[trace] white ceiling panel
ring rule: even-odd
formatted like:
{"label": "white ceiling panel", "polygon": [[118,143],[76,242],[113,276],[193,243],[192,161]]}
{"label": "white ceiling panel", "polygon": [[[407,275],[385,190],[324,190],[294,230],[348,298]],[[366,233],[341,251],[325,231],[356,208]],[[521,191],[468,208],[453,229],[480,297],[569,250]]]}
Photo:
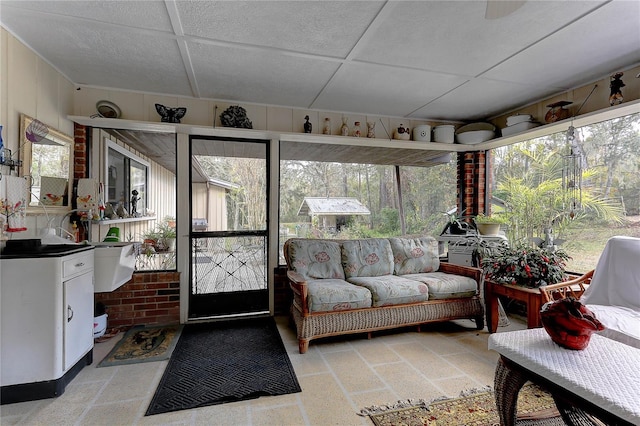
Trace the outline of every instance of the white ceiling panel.
{"label": "white ceiling panel", "polygon": [[388,2],[382,23],[370,32],[354,55],[354,59],[380,63],[398,65],[470,76],[475,76],[560,28],[601,3],[592,1],[568,2],[529,1],[512,14],[499,19],[485,20],[486,1],[438,1],[404,2]]}
{"label": "white ceiling panel", "polygon": [[204,2],[178,2],[177,6],[181,16],[185,34],[209,39],[261,46],[306,53],[344,58],[359,39],[384,2],[374,1],[360,2],[328,1],[221,1],[217,2],[208,1]]}
{"label": "white ceiling panel", "polygon": [[81,18],[94,23],[104,23],[163,31],[172,31],[172,27],[164,0],[128,1],[62,1],[58,0],[52,1],[10,1],[2,0],[2,12],[10,15],[3,18],[3,22],[15,19],[11,15],[13,6],[36,12],[35,19],[41,23],[45,22],[49,19],[46,15],[57,15],[58,17]]}
{"label": "white ceiling panel", "polygon": [[505,15],[486,20],[487,1],[323,1],[173,1],[0,1],[0,24],[76,84],[160,94],[352,113],[426,119],[461,120],[485,119],[546,98],[561,91],[601,79],[614,72],[640,65],[640,0],[591,1],[529,0]]}
{"label": "white ceiling panel", "polygon": [[[415,112],[412,116],[419,117],[425,116],[443,119],[466,121],[479,120],[496,115],[501,111],[513,109],[520,105],[526,104],[526,101],[540,92],[541,88],[534,86],[525,86],[520,84],[479,79],[475,79],[459,87]],[[547,87],[546,91],[541,92],[546,96],[558,91]]]}
{"label": "white ceiling panel", "polygon": [[311,107],[315,109],[330,109],[335,105],[340,105],[343,111],[358,111],[368,114],[376,115],[407,116],[413,111],[466,81],[464,77],[453,76],[412,69],[394,69],[387,66],[357,63],[347,63],[342,66]]}
{"label": "white ceiling panel", "polygon": [[333,74],[339,65],[335,62],[253,49],[237,49],[200,43],[189,43],[189,49],[194,69],[198,78],[200,92],[205,97],[238,101],[309,107],[313,100]]}
{"label": "white ceiling panel", "polygon": [[[566,27],[536,45],[489,71],[483,77],[532,85],[551,85],[565,89],[574,87],[594,80],[593,76],[613,73],[626,64],[635,63],[640,59],[640,2],[624,0],[613,2],[585,17],[582,21],[584,25]],[[594,57],[598,57],[598,61],[594,64]]]}

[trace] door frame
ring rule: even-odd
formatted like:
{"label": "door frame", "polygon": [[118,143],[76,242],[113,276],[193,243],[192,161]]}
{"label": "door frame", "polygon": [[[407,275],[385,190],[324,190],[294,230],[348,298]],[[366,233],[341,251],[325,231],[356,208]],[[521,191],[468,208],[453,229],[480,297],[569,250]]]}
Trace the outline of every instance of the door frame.
{"label": "door frame", "polygon": [[[274,316],[274,272],[279,263],[278,248],[279,176],[280,142],[278,135],[267,131],[256,131],[240,129],[212,128],[208,129],[198,128],[198,133],[190,133],[195,129],[191,126],[178,125],[176,129],[177,140],[176,153],[176,182],[178,188],[190,188],[191,182],[191,138],[214,138],[222,140],[256,141],[268,141],[267,156],[268,199],[267,208],[267,282],[269,297],[269,315]],[[190,289],[189,276],[189,268],[191,268],[190,239],[191,222],[190,211],[190,191],[178,191],[177,197],[177,227],[178,231],[177,242],[177,270],[180,274],[180,323],[208,321],[206,319],[190,319],[188,306]]]}

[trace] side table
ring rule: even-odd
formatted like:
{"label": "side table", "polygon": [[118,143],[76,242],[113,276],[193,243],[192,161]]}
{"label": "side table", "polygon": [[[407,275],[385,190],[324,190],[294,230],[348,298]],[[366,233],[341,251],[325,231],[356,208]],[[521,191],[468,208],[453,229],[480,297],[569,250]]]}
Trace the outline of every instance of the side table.
{"label": "side table", "polygon": [[499,284],[485,279],[485,289],[484,293],[486,308],[486,312],[487,328],[490,333],[495,333],[497,329],[499,312],[498,309],[498,296],[505,296],[526,303],[527,307],[527,328],[537,328],[542,326],[540,319],[539,313],[543,303],[543,298],[539,289],[507,284]]}

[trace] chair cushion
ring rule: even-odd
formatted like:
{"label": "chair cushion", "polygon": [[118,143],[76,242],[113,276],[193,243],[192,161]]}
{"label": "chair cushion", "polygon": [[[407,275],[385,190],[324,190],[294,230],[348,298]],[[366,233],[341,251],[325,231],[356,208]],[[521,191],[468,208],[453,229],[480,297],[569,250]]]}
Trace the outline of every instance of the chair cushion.
{"label": "chair cushion", "polygon": [[372,299],[370,291],[365,288],[354,285],[339,279],[321,279],[307,281],[308,297],[308,306],[309,312],[321,312],[338,311],[362,308],[368,308],[372,306]]}
{"label": "chair cushion", "polygon": [[345,277],[341,262],[341,256],[340,245],[336,242],[327,240],[305,239],[293,239],[288,241],[288,260],[290,263],[289,268],[294,271],[302,275],[306,280],[319,279],[344,279]]}
{"label": "chair cushion", "polygon": [[424,283],[429,287],[429,300],[443,299],[462,298],[471,297],[477,294],[478,290],[477,282],[473,278],[458,275],[440,272],[429,272],[431,273],[411,274],[403,275],[402,277]]}
{"label": "chair cushion", "polygon": [[439,258],[438,243],[436,239],[432,237],[423,237],[419,238],[389,238],[394,260],[394,275],[400,275],[433,272],[437,271],[439,267]]}
{"label": "chair cushion", "polygon": [[349,282],[365,288],[372,293],[372,305],[375,307],[427,301],[429,298],[429,291],[427,286],[423,283],[416,281],[393,275],[385,275],[387,276],[365,277],[353,277],[348,279]]}
{"label": "chair cushion", "polygon": [[634,310],[629,308],[617,306],[608,306],[589,304],[585,306],[591,310],[597,319],[605,326],[605,330],[598,332],[600,335],[640,349],[640,312]]}
{"label": "chair cushion", "polygon": [[346,278],[357,277],[372,277],[393,274],[393,256],[388,239],[360,239],[358,240],[350,240],[342,242],[342,264]]}

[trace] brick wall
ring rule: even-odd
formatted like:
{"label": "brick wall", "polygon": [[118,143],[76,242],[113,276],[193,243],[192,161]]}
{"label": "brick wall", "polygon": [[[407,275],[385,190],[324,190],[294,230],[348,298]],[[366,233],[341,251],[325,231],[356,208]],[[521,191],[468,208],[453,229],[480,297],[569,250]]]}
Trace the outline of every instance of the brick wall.
{"label": "brick wall", "polygon": [[135,272],[131,280],[113,292],[95,293],[95,303],[101,302],[105,305],[108,315],[107,327],[125,330],[135,325],[167,324],[178,323],[180,318],[179,272]]}

